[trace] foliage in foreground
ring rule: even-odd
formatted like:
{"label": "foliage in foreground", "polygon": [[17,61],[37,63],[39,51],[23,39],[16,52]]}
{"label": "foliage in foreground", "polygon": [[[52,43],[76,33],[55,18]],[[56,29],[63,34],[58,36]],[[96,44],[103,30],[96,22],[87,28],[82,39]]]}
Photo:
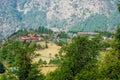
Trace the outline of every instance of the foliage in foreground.
{"label": "foliage in foreground", "polygon": [[8,45],[4,46],[3,47],[0,51],[0,60],[5,62],[6,67],[7,71],[6,74],[4,74],[1,78],[1,80],[4,78],[6,78],[6,80],[11,80],[9,79],[14,80],[43,80],[44,78],[43,74],[40,73],[39,67],[38,63],[34,63],[32,62],[33,58],[34,58],[38,55],[34,53],[34,52],[36,48],[37,47],[33,44],[32,46],[31,44],[27,42],[23,42],[15,41],[15,42],[7,44]]}
{"label": "foliage in foreground", "polygon": [[74,80],[74,77],[85,68],[85,66],[89,64],[91,62],[93,62],[93,66],[95,66],[95,62],[92,60],[96,60],[97,56],[99,53],[99,48],[101,48],[97,45],[99,45],[99,39],[97,38],[92,39],[94,40],[89,40],[88,37],[79,37],[81,36],[77,37],[73,40],[73,43],[67,45],[62,48],[61,51],[60,56],[61,54],[61,63],[58,69],[54,72],[47,76],[46,80]]}
{"label": "foliage in foreground", "polygon": [[[104,51],[103,49],[103,45],[106,45],[106,43],[103,43],[103,40],[98,35],[97,37],[92,39],[88,39],[88,37],[76,37],[71,44],[68,44],[62,47],[60,54],[61,58],[61,62],[59,67],[55,71],[48,74],[47,75],[45,80],[120,80],[120,27],[119,25],[116,31],[116,32],[112,41],[107,43],[108,44],[111,43],[111,45],[104,47]],[[103,53],[103,55],[99,53],[102,51]]]}

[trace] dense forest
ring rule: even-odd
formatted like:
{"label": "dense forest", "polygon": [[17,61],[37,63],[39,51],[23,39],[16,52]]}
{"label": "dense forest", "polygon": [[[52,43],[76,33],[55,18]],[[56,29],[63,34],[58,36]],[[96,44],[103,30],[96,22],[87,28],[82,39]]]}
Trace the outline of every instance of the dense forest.
{"label": "dense forest", "polygon": [[[36,44],[30,42],[22,41],[14,41],[10,43],[7,43],[1,47],[0,52],[0,71],[1,75],[0,76],[0,80],[120,80],[120,25],[118,25],[116,30],[114,34],[112,35],[112,39],[103,39],[101,35],[97,35],[93,38],[90,39],[88,36],[78,36],[73,38],[71,43],[66,43],[62,46],[60,51],[56,58],[57,58],[56,61],[60,63],[58,63],[58,68],[53,72],[48,73],[47,75],[43,75],[41,72],[41,65],[39,62],[33,63],[32,59],[39,55],[33,52],[36,50]],[[45,29],[42,27],[40,27],[36,30],[32,30],[35,31],[37,33],[42,33],[50,34],[53,32],[50,30]],[[118,4],[118,9],[120,12],[120,4]],[[20,31],[21,34],[27,34]],[[110,35],[108,34],[107,34],[108,36]]]}

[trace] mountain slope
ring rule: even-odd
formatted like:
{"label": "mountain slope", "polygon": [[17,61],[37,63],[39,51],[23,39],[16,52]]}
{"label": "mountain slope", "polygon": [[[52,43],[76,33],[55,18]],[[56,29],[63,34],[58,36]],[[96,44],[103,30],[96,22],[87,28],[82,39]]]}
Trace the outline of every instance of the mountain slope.
{"label": "mountain slope", "polygon": [[6,37],[20,29],[27,28],[36,28],[40,26],[41,25],[50,28],[55,28],[67,31],[69,30],[82,31],[95,31],[99,30],[104,31],[102,30],[109,31],[113,31],[116,27],[120,21],[120,16],[117,10],[116,0],[0,0],[0,34]]}

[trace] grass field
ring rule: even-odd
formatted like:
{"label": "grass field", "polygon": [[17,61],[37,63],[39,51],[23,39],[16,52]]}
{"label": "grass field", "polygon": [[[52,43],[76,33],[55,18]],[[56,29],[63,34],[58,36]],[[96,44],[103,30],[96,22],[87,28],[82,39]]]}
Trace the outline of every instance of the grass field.
{"label": "grass field", "polygon": [[[48,48],[43,49],[39,50],[38,50],[35,52],[41,55],[41,56],[34,59],[36,61],[38,61],[40,59],[47,61],[47,64],[50,60],[50,59],[55,57],[55,54],[59,54],[58,53],[61,47],[56,45],[56,44],[52,42],[48,42]],[[45,41],[41,42],[38,42],[38,45],[39,43],[42,47],[45,46]]]}
{"label": "grass field", "polygon": [[[56,53],[57,55],[61,47],[56,45],[56,44],[52,42],[48,42],[48,48],[43,49],[35,51],[37,53],[41,55],[41,56],[38,57],[34,59],[34,62],[38,62],[40,58],[41,60],[42,58],[42,60],[47,62],[48,64],[50,60],[50,59],[54,58]],[[47,65],[49,66],[44,66],[41,68],[41,72],[44,74],[48,74],[46,73],[53,71],[58,67],[54,65],[50,66],[52,65]],[[45,47],[45,41],[40,42],[36,43],[39,44],[43,47]]]}

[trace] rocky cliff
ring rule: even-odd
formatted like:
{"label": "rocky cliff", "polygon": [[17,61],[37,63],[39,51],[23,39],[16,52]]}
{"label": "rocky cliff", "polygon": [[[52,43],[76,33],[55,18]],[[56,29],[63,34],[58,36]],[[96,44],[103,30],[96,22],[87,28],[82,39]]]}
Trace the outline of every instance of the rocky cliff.
{"label": "rocky cliff", "polygon": [[120,15],[117,10],[116,0],[0,0],[0,36],[4,36],[4,37],[8,36],[13,33],[20,29],[27,28],[36,28],[40,26],[41,25],[50,28],[54,30],[59,29],[57,30],[62,30],[69,31],[67,30],[80,31],[95,31],[99,30],[104,31],[111,31],[115,30],[116,27],[120,21]]}

